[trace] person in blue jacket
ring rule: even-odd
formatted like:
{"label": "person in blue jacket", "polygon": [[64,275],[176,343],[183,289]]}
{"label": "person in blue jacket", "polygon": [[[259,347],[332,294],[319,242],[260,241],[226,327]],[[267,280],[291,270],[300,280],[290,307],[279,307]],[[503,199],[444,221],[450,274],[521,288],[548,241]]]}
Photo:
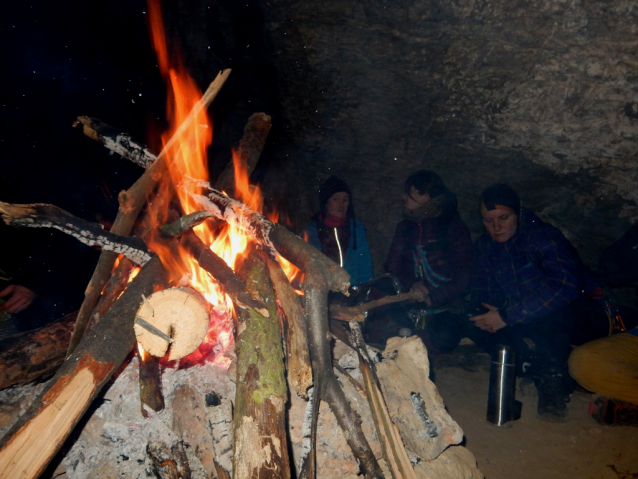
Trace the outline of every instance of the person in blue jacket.
{"label": "person in blue jacket", "polygon": [[352,286],[358,286],[369,281],[372,276],[372,263],[371,256],[364,226],[355,216],[351,191],[345,182],[333,175],[321,185],[319,192],[320,211],[313,218],[313,222],[304,230],[304,237],[306,241],[318,249],[346,270],[350,276]]}

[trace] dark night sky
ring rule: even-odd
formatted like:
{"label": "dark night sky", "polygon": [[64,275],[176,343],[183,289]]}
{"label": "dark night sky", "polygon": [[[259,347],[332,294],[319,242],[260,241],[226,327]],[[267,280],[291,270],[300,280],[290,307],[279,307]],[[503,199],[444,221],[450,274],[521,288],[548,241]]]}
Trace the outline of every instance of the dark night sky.
{"label": "dark night sky", "polygon": [[[60,2],[11,2],[6,5],[0,24],[2,47],[0,62],[2,70],[0,100],[0,201],[15,203],[41,202],[54,204],[88,220],[95,221],[97,216],[113,218],[117,210],[117,193],[131,185],[140,174],[142,169],[116,156],[111,156],[100,144],[85,137],[79,128],[70,128],[77,115],[95,116],[144,140],[149,121],[161,122],[164,116],[165,88],[156,66],[148,37],[145,14],[146,4],[142,1],[71,1]],[[0,232],[3,247],[0,262],[21,282],[40,292],[60,297],[81,296],[99,253],[56,231],[48,230],[17,230],[1,225]]]}

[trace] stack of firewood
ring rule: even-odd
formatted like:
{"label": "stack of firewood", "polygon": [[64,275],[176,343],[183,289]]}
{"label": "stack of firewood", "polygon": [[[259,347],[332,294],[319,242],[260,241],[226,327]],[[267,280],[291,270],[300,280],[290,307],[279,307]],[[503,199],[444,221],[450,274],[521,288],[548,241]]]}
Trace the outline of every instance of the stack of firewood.
{"label": "stack of firewood", "polygon": [[[188,252],[235,304],[236,394],[232,405],[221,401],[211,409],[212,441],[224,454],[201,453],[209,477],[244,479],[255,477],[316,478],[316,437],[321,400],[327,402],[365,478],[383,478],[383,472],[362,430],[361,423],[335,375],[335,365],[343,378],[349,375],[333,361],[331,343],[337,338],[358,356],[361,381],[352,381],[367,399],[387,467],[393,478],[416,477],[394,419],[389,413],[376,370],[358,325],[368,309],[393,301],[421,299],[415,292],[352,308],[328,308],[328,292],[348,293],[349,276],[343,269],[294,234],[233,198],[233,166],[227,167],[213,187],[199,179],[184,178],[180,185],[202,209],[187,216],[171,206],[171,199],[153,194],[171,159],[169,145],[188,140],[187,123],[211,103],[231,71],[227,70],[219,75],[161,153],[157,156],[132,138],[92,117],[79,117],[84,133],[147,170],[128,191],[121,192],[119,213],[110,232],[49,204],[14,205],[0,202],[0,211],[5,222],[16,227],[45,227],[58,229],[89,245],[99,245],[103,251],[75,322],[63,363],[40,397],[1,440],[0,478],[37,477],[52,459],[98,394],[139,342],[146,353],[140,355],[140,396],[143,404],[140,415],[149,416],[165,407],[162,389],[160,357],[171,361],[183,358],[198,348],[207,333],[211,307],[201,294],[171,275],[154,250],[158,241],[163,250]],[[204,221],[224,222],[242,230],[251,240],[246,259],[235,272],[191,230]],[[237,154],[246,170],[254,169],[270,128],[270,117],[260,112],[250,118]],[[285,406],[291,398],[306,401],[303,443],[296,473],[292,471]],[[189,477],[182,467],[183,452],[159,441],[146,447],[160,477]],[[137,219],[147,201],[165,203],[169,221],[154,232]],[[276,258],[282,257],[304,271],[303,302],[296,294]],[[182,425],[186,435],[198,434],[194,426]],[[12,384],[35,379],[33,373],[16,380]],[[134,267],[142,268],[129,284],[128,279]],[[68,339],[69,327],[58,334]]]}

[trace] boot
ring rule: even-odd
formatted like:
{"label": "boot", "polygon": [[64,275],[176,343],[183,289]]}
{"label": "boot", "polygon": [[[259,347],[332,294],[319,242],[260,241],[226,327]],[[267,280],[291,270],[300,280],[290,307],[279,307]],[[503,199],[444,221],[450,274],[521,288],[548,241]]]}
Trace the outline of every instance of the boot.
{"label": "boot", "polygon": [[565,422],[567,414],[567,404],[570,399],[570,395],[573,390],[573,381],[567,374],[550,370],[548,374],[541,375],[533,378],[538,392],[538,399],[537,412],[539,419],[554,422]]}

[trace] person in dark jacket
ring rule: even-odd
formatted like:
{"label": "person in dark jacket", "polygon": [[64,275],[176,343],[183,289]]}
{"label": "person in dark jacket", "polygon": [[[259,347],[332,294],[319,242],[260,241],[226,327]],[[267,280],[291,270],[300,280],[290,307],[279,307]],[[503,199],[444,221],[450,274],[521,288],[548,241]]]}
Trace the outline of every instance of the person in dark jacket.
{"label": "person in dark jacket", "polygon": [[[464,297],[469,292],[471,277],[472,253],[472,244],[469,231],[458,215],[456,196],[446,188],[440,176],[430,170],[421,170],[408,177],[405,183],[403,219],[397,226],[385,265],[386,272],[396,275],[405,289],[420,290],[425,296],[425,302],[430,310],[445,309],[454,301]],[[435,348],[441,351],[452,351],[458,343],[447,334],[447,322],[451,313],[446,311],[427,317],[427,336]]]}
{"label": "person in dark jacket", "polygon": [[[592,290],[595,285],[581,261],[575,249],[558,229],[542,221],[532,212],[522,207],[518,194],[508,186],[499,184],[487,188],[481,195],[480,210],[486,232],[475,242],[471,301],[484,305],[486,312],[472,316],[465,323],[465,334],[493,356],[501,345],[512,346],[516,353],[519,373],[531,376],[537,388],[539,396],[537,411],[542,419],[557,421],[563,419],[567,413],[566,404],[575,384],[568,374],[567,363],[573,341],[573,329],[592,324],[608,325],[604,310],[593,298],[584,293]],[[606,334],[603,327],[596,335],[600,336]]]}
{"label": "person in dark jacket", "polygon": [[369,281],[372,275],[372,261],[364,226],[355,216],[351,192],[347,184],[335,176],[331,176],[321,186],[319,192],[320,211],[313,218],[313,222],[303,231],[307,242],[314,246],[346,270],[350,276],[351,286],[358,286]]}

